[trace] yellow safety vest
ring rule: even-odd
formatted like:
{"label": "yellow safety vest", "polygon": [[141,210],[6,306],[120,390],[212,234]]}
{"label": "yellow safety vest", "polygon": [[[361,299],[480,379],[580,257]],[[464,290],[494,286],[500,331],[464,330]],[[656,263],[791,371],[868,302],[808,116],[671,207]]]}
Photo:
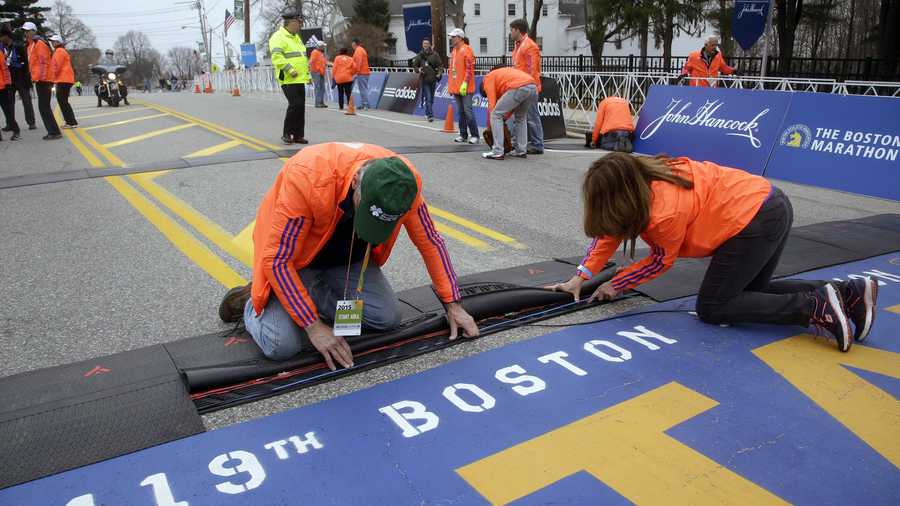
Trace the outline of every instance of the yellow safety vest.
{"label": "yellow safety vest", "polygon": [[[286,28],[282,27],[269,38],[269,47],[272,63],[275,69],[276,80],[281,84],[310,83],[310,77],[306,50],[299,35],[293,35]],[[298,73],[296,77],[291,76],[290,70],[294,70]]]}

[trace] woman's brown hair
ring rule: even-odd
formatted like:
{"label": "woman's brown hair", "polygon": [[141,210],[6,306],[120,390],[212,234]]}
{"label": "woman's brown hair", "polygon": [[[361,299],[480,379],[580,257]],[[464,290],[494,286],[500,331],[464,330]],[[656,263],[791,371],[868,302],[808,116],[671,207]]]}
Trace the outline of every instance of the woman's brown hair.
{"label": "woman's brown hair", "polygon": [[650,218],[651,193],[650,182],[660,180],[688,189],[694,188],[691,181],[673,173],[673,168],[677,168],[678,162],[665,156],[653,157],[639,157],[624,153],[612,153],[593,162],[584,177],[582,192],[584,204],[584,231],[588,237],[615,237],[631,243],[630,254],[633,259],[636,239],[649,224]]}

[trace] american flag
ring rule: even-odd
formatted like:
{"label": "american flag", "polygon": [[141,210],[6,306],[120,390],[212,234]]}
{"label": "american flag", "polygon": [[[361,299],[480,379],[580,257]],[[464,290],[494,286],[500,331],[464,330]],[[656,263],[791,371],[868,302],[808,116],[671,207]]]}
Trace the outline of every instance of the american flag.
{"label": "american flag", "polygon": [[236,21],[236,19],[226,8],[225,14],[224,27],[224,31],[227,36],[227,31],[230,26]]}

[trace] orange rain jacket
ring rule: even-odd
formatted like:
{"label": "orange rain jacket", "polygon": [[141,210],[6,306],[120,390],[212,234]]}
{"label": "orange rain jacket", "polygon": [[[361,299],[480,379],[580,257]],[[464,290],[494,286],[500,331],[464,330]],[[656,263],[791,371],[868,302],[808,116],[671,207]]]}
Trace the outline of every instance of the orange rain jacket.
{"label": "orange rain jacket", "polygon": [[[287,161],[260,205],[253,234],[254,260],[252,279],[252,301],[256,314],[260,314],[273,292],[298,325],[305,327],[316,321],[318,312],[297,272],[309,265],[331,237],[342,213],[338,205],[347,197],[355,173],[366,161],[398,155],[383,147],[359,143],[324,143],[305,148]],[[403,224],[411,240],[420,251],[439,297],[444,303],[461,299],[457,280],[447,250],[430,217],[422,192],[421,177],[409,161],[401,157],[416,177],[419,190],[411,209],[399,221],[389,239],[372,250],[372,261],[379,266],[385,265]]]}
{"label": "orange rain jacket", "polygon": [[54,83],[61,83],[74,84],[75,78],[70,56],[67,50],[63,47],[58,47],[53,53],[51,60],[51,74],[54,78]]}
{"label": "orange rain jacket", "polygon": [[474,94],[476,91],[475,86],[474,67],[475,59],[471,47],[463,43],[458,47],[454,47],[451,53],[448,80],[448,93],[458,95],[462,83],[467,81],[467,94]]}
{"label": "orange rain jacket", "polygon": [[344,55],[339,55],[333,60],[332,72],[333,78],[337,84],[345,84],[353,81],[354,77],[357,73],[357,67],[355,61],[350,56]]}
{"label": "orange rain jacket", "polygon": [[6,60],[5,52],[0,50],[0,90],[12,84],[11,76]]}
{"label": "orange rain jacket", "polygon": [[326,64],[326,60],[323,51],[316,49],[312,51],[309,60],[309,68],[310,72],[317,73],[321,75],[325,75]]}
{"label": "orange rain jacket", "polygon": [[511,90],[525,86],[534,84],[532,76],[524,72],[508,67],[504,67],[493,70],[484,77],[482,82],[488,101],[488,118],[490,118],[498,100],[506,93]]}
{"label": "orange rain jacket", "polygon": [[[694,182],[694,188],[687,189],[662,181],[652,181],[651,186],[652,196],[649,225],[639,236],[651,247],[650,256],[632,264],[616,274],[611,281],[613,287],[620,291],[629,289],[655,278],[670,268],[678,257],[708,257],[726,241],[741,231],[753,219],[773,188],[765,178],[737,169],[723,167],[710,162],[698,162],[683,157],[670,161],[675,173]],[[618,237],[598,237],[592,241],[578,269],[580,277],[589,279],[603,267],[622,242]]]}
{"label": "orange rain jacket", "polygon": [[368,61],[368,56],[367,52],[361,45],[357,45],[357,48],[354,50],[352,58],[356,65],[357,70],[357,74],[362,75],[370,75],[370,69]]}
{"label": "orange rain jacket", "polygon": [[541,55],[539,46],[527,34],[516,44],[512,54],[513,67],[518,70],[522,71],[531,75],[537,87],[537,91],[540,93],[542,89],[540,76],[541,72]]}
{"label": "orange rain jacket", "polygon": [[633,132],[635,128],[630,102],[620,97],[610,96],[601,101],[596,112],[595,120],[592,137],[592,143],[598,143],[601,135],[605,135],[611,131],[626,131]]}
{"label": "orange rain jacket", "polygon": [[51,66],[51,52],[49,44],[42,39],[35,36],[27,46],[27,51],[32,82],[53,82],[53,76]]}
{"label": "orange rain jacket", "polygon": [[682,70],[682,74],[689,76],[691,86],[709,87],[711,84],[708,79],[713,79],[717,78],[720,72],[729,75],[733,73],[734,69],[726,64],[721,52],[717,50],[708,67],[702,56],[702,49],[690,53],[686,62]]}

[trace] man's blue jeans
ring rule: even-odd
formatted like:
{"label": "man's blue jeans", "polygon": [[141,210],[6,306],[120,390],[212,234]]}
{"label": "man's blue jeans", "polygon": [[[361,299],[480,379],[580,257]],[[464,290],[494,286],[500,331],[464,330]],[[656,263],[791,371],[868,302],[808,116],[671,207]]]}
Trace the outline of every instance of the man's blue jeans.
{"label": "man's blue jeans", "polygon": [[458,113],[458,124],[461,137],[466,138],[470,136],[478,138],[479,136],[477,123],[474,115],[472,102],[473,98],[470,93],[464,96],[458,95],[453,95],[455,99],[455,103]]}
{"label": "man's blue jeans", "polygon": [[[245,327],[262,350],[265,356],[273,360],[286,360],[301,351],[310,351],[314,349],[304,329],[299,327],[282,305],[273,290],[262,313],[257,317],[251,299],[247,301],[244,312]],[[377,266],[370,265],[365,272],[364,288],[360,297],[363,301],[363,330],[384,331],[397,327],[401,319],[399,302],[388,280]],[[344,265],[325,269],[306,268],[299,271],[301,279],[316,307],[321,321],[333,324],[337,300],[344,299],[345,281],[348,267]],[[361,261],[351,266],[349,279],[347,283],[347,299],[358,298],[355,289],[358,283]]]}
{"label": "man's blue jeans", "polygon": [[528,147],[543,151],[544,149],[544,135],[538,106],[540,98],[532,103],[528,110],[527,118],[528,134]]}
{"label": "man's blue jeans", "polygon": [[357,75],[355,79],[361,99],[360,108],[364,108],[366,109],[370,108],[368,100],[369,86],[369,75]]}
{"label": "man's blue jeans", "polygon": [[429,83],[423,80],[421,84],[422,99],[423,105],[424,103],[425,114],[427,118],[433,118],[433,103],[436,90],[436,83]]}
{"label": "man's blue jeans", "polygon": [[313,80],[315,96],[315,105],[318,106],[324,105],[325,87],[325,82],[324,75],[317,73],[311,73]]}

